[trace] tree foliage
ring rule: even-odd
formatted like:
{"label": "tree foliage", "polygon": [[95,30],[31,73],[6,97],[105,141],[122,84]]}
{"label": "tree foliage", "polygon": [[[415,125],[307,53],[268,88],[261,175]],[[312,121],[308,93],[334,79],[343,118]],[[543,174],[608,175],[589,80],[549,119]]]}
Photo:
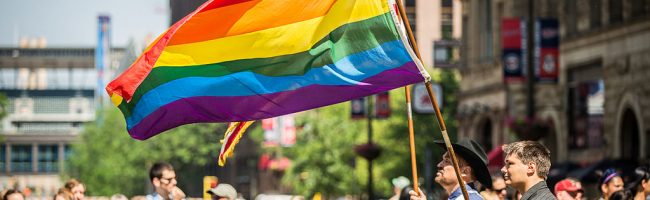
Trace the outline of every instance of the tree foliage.
{"label": "tree foliage", "polygon": [[[5,94],[1,93],[0,94],[0,120],[2,120],[8,113],[8,105],[9,103],[7,98]],[[1,123],[0,126],[1,128]]]}
{"label": "tree foliage", "polygon": [[221,139],[225,126],[220,124],[199,124],[187,125],[173,129],[144,141],[139,141],[131,138],[126,131],[124,119],[117,109],[111,108],[99,113],[96,122],[87,123],[80,137],[79,141],[73,144],[73,154],[70,158],[64,177],[72,177],[80,179],[86,184],[89,195],[108,196],[119,192],[128,196],[143,195],[149,182],[148,170],[151,165],[158,161],[164,161],[172,164],[179,175],[179,187],[201,187],[199,181],[188,179],[192,173],[197,173],[195,169],[199,168],[209,162],[215,162],[215,158],[219,148],[214,144]]}
{"label": "tree foliage", "polygon": [[296,193],[310,196],[317,192],[321,192],[325,196],[334,196],[352,193],[357,193],[361,190],[359,180],[351,174],[354,170],[355,155],[352,150],[353,146],[360,136],[365,135],[361,130],[361,125],[338,115],[346,110],[346,103],[333,106],[306,113],[299,118],[298,122],[303,128],[301,132],[297,137],[296,145],[292,148],[288,148],[285,152],[286,156],[292,159],[292,166],[287,172],[283,180],[285,184],[292,185]]}

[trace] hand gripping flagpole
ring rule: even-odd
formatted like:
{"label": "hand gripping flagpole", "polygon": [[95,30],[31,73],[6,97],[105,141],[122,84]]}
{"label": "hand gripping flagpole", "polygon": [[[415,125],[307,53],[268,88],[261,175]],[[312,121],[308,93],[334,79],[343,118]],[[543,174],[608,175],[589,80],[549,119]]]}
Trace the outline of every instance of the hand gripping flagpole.
{"label": "hand gripping flagpole", "polygon": [[[441,132],[448,151],[451,156],[453,165],[464,199],[469,199],[468,193],[465,187],[465,184],[461,177],[460,170],[456,156],[448,135],[445,124],[432,89],[430,80],[426,80],[425,82],[429,97],[432,103]],[[411,105],[410,86],[405,87],[408,111],[408,120],[410,144],[411,156],[412,171],[414,183],[414,188],[417,193],[420,194],[418,183],[415,152],[414,139]],[[405,23],[405,27],[409,36],[409,40],[419,60],[421,60],[421,57],[408,20],[406,13],[402,4],[402,0],[396,0],[399,10],[399,14]]]}

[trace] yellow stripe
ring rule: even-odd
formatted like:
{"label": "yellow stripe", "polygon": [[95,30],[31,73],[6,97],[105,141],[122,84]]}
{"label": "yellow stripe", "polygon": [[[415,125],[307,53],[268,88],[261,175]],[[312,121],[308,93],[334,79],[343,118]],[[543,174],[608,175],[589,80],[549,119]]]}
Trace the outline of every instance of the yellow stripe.
{"label": "yellow stripe", "polygon": [[364,20],[388,12],[389,8],[385,1],[369,0],[362,0],[352,1],[342,0],[335,3],[330,11],[324,16],[304,21],[254,32],[202,42],[170,46],[166,47],[154,66],[185,66],[209,64],[242,59],[253,58],[262,58],[295,53],[305,51],[336,28],[348,23]]}
{"label": "yellow stripe", "polygon": [[110,98],[112,102],[115,106],[119,106],[121,103],[123,99],[121,96],[116,93],[113,93],[110,97]]}

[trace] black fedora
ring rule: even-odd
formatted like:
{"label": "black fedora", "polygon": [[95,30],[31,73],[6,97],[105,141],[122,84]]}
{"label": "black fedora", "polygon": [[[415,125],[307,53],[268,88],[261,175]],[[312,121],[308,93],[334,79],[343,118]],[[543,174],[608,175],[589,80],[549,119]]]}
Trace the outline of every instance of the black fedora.
{"label": "black fedora", "polygon": [[[467,139],[462,139],[456,143],[451,143],[455,153],[469,164],[478,182],[479,182],[484,186],[488,188],[492,188],[492,183],[491,176],[487,167],[488,162],[486,153],[483,149],[478,143],[473,140]],[[443,140],[436,140],[434,142],[447,151],[447,148]]]}

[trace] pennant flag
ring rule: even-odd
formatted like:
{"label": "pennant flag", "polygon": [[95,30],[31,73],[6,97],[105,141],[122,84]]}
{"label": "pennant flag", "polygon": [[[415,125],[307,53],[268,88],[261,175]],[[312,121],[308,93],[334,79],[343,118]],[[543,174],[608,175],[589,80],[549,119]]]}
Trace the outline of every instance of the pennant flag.
{"label": "pennant flag", "polygon": [[221,142],[222,144],[218,159],[219,166],[225,166],[226,158],[232,156],[235,146],[239,141],[245,131],[254,121],[247,121],[245,122],[233,122],[229,123],[228,127],[224,135],[224,139]]}
{"label": "pennant flag", "polygon": [[401,20],[396,13],[394,3],[387,0],[210,0],[171,27],[154,41],[130,67],[105,88],[125,117],[128,131],[133,138],[146,139],[169,129],[185,124],[204,122],[240,122],[274,117],[342,102],[389,90],[428,79],[428,75],[408,44]]}

